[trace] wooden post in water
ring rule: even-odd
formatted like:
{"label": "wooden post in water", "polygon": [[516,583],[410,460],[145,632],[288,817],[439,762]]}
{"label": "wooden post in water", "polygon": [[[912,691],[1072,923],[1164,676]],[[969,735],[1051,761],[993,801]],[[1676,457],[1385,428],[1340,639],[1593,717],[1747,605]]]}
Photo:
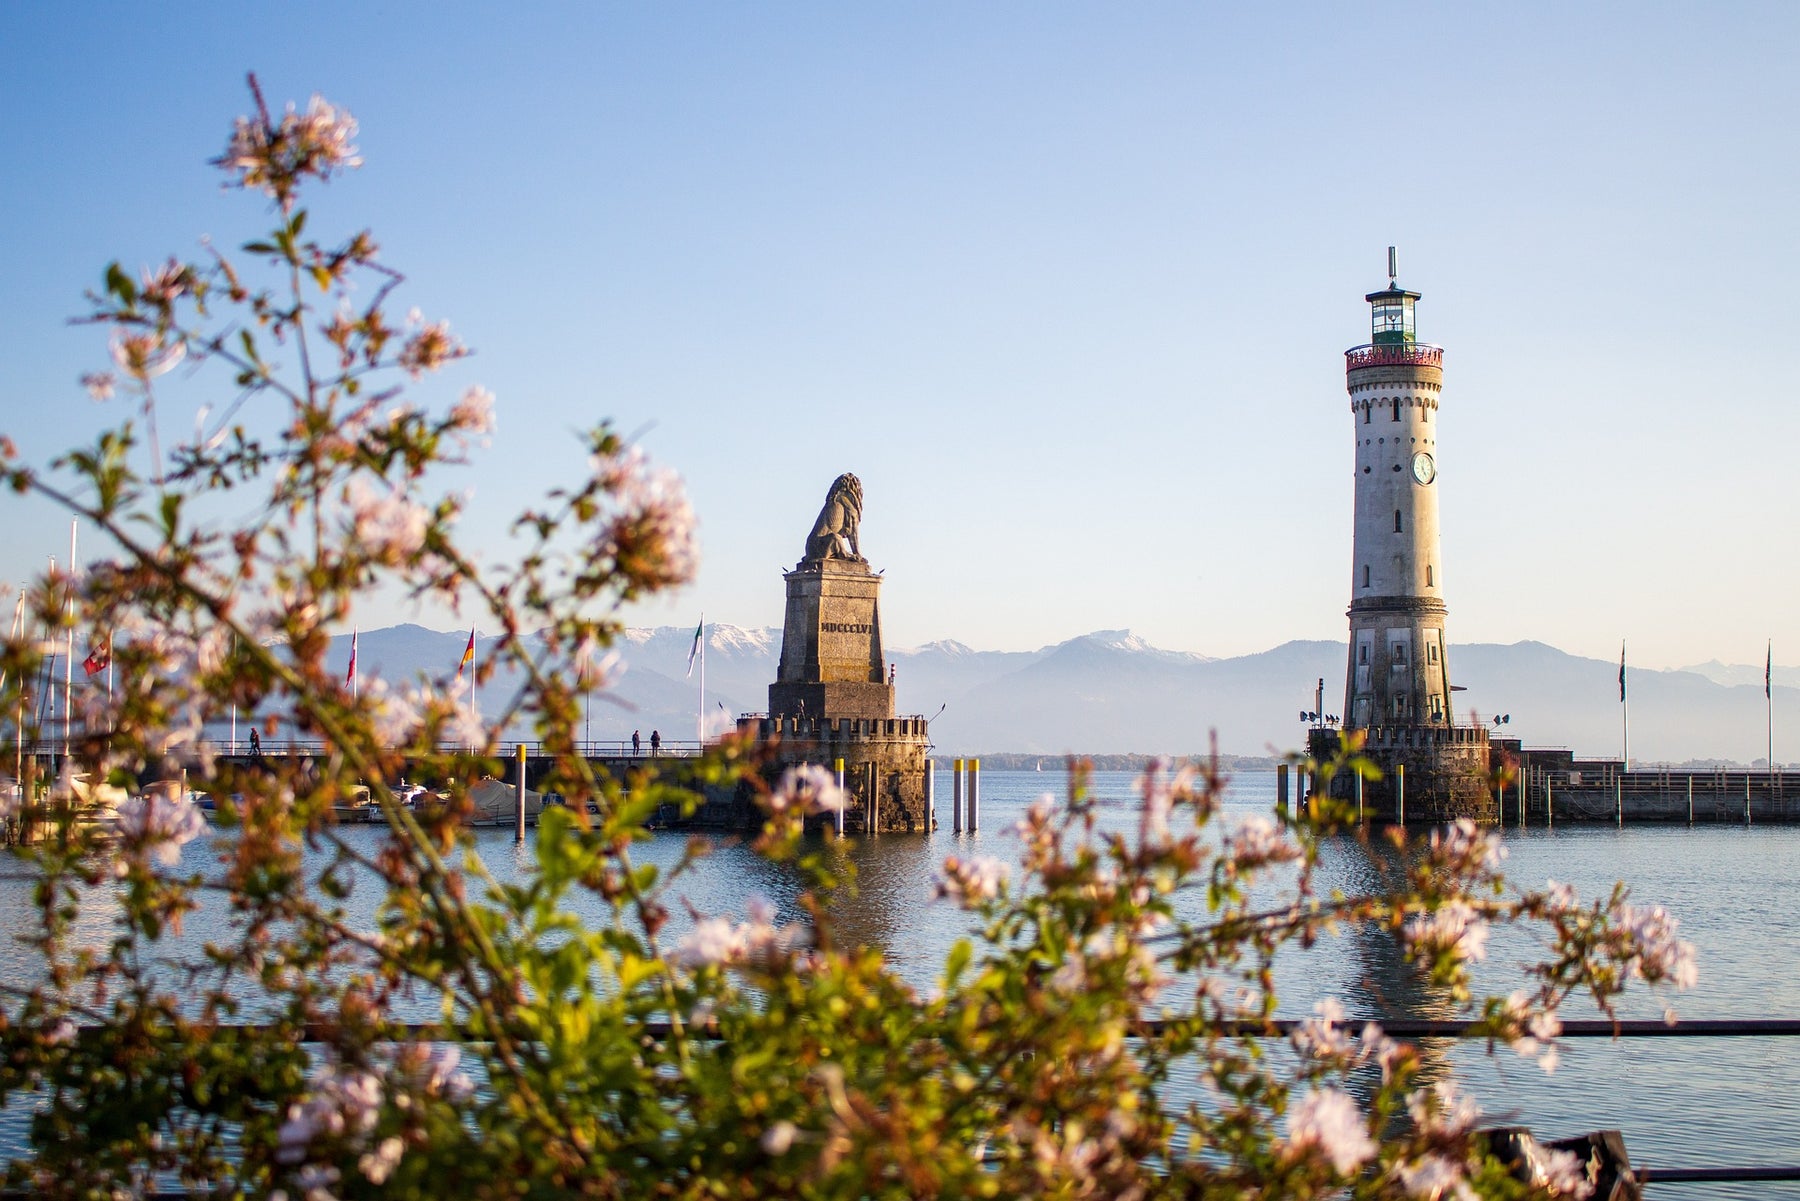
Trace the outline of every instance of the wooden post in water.
{"label": "wooden post in water", "polygon": [[878,833],[880,828],[880,797],[878,785],[879,777],[877,765],[872,760],[866,764],[866,771],[871,810],[870,833]]}
{"label": "wooden post in water", "polygon": [[515,844],[522,844],[525,839],[526,773],[527,754],[525,743],[516,743],[516,803],[515,826]]}
{"label": "wooden post in water", "polygon": [[1355,776],[1355,785],[1358,825],[1363,824],[1365,819],[1364,802],[1364,779],[1359,771]]}
{"label": "wooden post in water", "polygon": [[1404,827],[1406,823],[1405,812],[1405,769],[1404,764],[1397,764],[1395,768],[1396,780],[1398,823]]}
{"label": "wooden post in water", "polygon": [[1278,809],[1285,811],[1289,808],[1289,764],[1284,763],[1277,765],[1277,801]]}
{"label": "wooden post in water", "polygon": [[1694,821],[1693,802],[1693,774],[1690,770],[1687,777],[1687,793],[1688,823],[1691,827]]}
{"label": "wooden post in water", "polygon": [[924,798],[927,814],[927,832],[933,832],[938,828],[935,807],[935,761],[929,758],[925,761],[924,780]]}
{"label": "wooden post in water", "polygon": [[836,832],[840,838],[845,834],[845,812],[847,808],[847,798],[843,797],[845,781],[845,764],[843,758],[835,758],[834,767],[835,783],[840,795],[841,804],[837,811],[836,820]]}
{"label": "wooden post in water", "polygon": [[965,760],[956,757],[953,761],[953,792],[952,811],[953,833],[960,834],[963,830],[965,778],[964,769]]}
{"label": "wooden post in water", "polygon": [[1618,826],[1622,828],[1623,821],[1622,800],[1622,773],[1614,773],[1615,791],[1616,818]]}
{"label": "wooden post in water", "polygon": [[980,763],[979,759],[970,759],[968,763],[969,778],[968,787],[968,806],[969,818],[968,827],[971,834],[979,830],[979,795]]}
{"label": "wooden post in water", "polygon": [[1553,782],[1547,769],[1545,773],[1546,797],[1546,828],[1553,828]]}
{"label": "wooden post in water", "polygon": [[1751,825],[1751,779],[1750,772],[1746,769],[1745,778],[1745,818],[1746,826]]}

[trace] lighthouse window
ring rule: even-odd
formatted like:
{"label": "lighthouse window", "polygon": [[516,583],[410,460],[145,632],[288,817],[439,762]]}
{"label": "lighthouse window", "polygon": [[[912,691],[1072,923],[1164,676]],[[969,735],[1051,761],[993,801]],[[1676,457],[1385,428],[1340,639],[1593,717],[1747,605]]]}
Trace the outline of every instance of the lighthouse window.
{"label": "lighthouse window", "polygon": [[1400,510],[1396,510],[1394,514],[1394,530],[1396,533],[1403,532],[1402,525],[1402,514]]}
{"label": "lighthouse window", "polygon": [[1392,420],[1398,422],[1400,419],[1400,403],[1397,397],[1393,401]]}
{"label": "lighthouse window", "polygon": [[1366,643],[1359,646],[1359,662],[1363,664],[1368,664],[1368,646]]}
{"label": "lighthouse window", "polygon": [[1365,424],[1369,424],[1371,419],[1371,406],[1365,404],[1363,407],[1363,412],[1365,420]]}
{"label": "lighthouse window", "polygon": [[1438,657],[1437,646],[1435,642],[1428,643],[1428,661],[1433,664],[1437,663]]}
{"label": "lighthouse window", "polygon": [[1366,588],[1371,586],[1371,573],[1370,566],[1365,564],[1363,568],[1363,575],[1362,586]]}
{"label": "lighthouse window", "polygon": [[1434,586],[1433,573],[1433,567],[1427,564],[1426,581],[1428,587]]}

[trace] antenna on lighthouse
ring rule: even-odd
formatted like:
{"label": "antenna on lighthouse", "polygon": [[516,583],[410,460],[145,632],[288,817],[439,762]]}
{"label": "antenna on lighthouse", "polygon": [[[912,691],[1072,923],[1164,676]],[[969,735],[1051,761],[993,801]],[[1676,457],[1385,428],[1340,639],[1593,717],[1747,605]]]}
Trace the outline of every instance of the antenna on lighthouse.
{"label": "antenna on lighthouse", "polygon": [[1390,288],[1394,287],[1397,274],[1397,261],[1396,248],[1393,246],[1388,246],[1388,273],[1390,277]]}

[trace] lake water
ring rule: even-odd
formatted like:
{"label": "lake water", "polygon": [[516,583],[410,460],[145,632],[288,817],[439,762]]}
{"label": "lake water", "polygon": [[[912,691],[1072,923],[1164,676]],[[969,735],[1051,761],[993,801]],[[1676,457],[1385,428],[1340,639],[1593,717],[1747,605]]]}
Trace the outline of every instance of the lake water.
{"label": "lake water", "polygon": [[[1492,1119],[1521,1123],[1552,1138],[1612,1127],[1623,1130],[1635,1165],[1655,1167],[1743,1166],[1800,1163],[1800,1039],[1567,1040],[1560,1069],[1552,1076],[1505,1051],[1490,1059],[1480,1046],[1433,1041],[1434,1068],[1457,1073]],[[1670,1000],[1684,1018],[1800,1018],[1800,926],[1793,914],[1800,827],[1564,827],[1505,831],[1508,876],[1523,885],[1570,882],[1585,899],[1609,891],[1615,879],[1630,883],[1635,902],[1664,904],[1682,921],[1681,933],[1699,948],[1701,984],[1689,994],[1653,996],[1641,988],[1620,1006],[1623,1017],[1658,1017]],[[929,896],[936,866],[949,854],[988,854],[1016,864],[1020,843],[1007,832],[1036,795],[1063,793],[1063,773],[984,771],[980,833],[888,836],[826,844],[857,868],[857,890],[833,903],[839,941],[877,946],[914,985],[929,989],[949,945],[971,928],[966,914]],[[1284,1016],[1306,1016],[1321,997],[1337,996],[1353,1016],[1456,1017],[1442,1001],[1420,990],[1386,938],[1351,934],[1281,957],[1277,973]],[[798,885],[788,872],[727,841],[672,893],[701,913],[741,916],[752,896],[766,897],[793,918]],[[1520,984],[1519,967],[1539,954],[1523,931],[1496,931],[1476,982],[1485,990],[1504,994]],[[1363,845],[1345,837],[1326,847],[1321,885],[1353,891],[1372,885],[1381,866]],[[1136,827],[1132,774],[1099,772],[1092,781],[1106,826]],[[529,866],[529,848],[515,847],[510,830],[475,831],[478,852],[496,878],[514,878]],[[1800,1185],[1664,1185],[1652,1194],[1661,1197],[1800,1197]],[[1268,811],[1275,793],[1273,772],[1248,772],[1231,781],[1226,814]],[[0,919],[10,931],[29,921],[30,884],[13,861],[0,880]],[[634,852],[640,860],[674,864],[688,835],[660,833]],[[0,976],[15,981],[37,972],[30,955],[9,942],[0,948]],[[18,1147],[17,1111],[0,1115],[0,1156]],[[939,768],[939,821],[948,828],[949,770]],[[209,854],[204,839],[187,847],[183,866],[202,868]],[[218,935],[205,915],[186,931],[190,941]],[[375,844],[381,831],[351,827],[346,836]],[[364,889],[351,903],[372,912],[374,890]],[[1572,999],[1564,1017],[1596,1016]],[[676,929],[688,920],[677,903]]]}

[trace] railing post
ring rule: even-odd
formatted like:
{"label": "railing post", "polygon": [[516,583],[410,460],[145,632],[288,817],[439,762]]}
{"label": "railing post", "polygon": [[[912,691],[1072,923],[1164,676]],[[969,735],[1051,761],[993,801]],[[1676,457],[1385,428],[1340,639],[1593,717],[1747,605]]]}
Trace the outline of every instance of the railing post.
{"label": "railing post", "polygon": [[953,789],[952,812],[953,834],[960,834],[963,830],[964,796],[965,783],[964,774],[964,760],[956,757],[953,761]]}

